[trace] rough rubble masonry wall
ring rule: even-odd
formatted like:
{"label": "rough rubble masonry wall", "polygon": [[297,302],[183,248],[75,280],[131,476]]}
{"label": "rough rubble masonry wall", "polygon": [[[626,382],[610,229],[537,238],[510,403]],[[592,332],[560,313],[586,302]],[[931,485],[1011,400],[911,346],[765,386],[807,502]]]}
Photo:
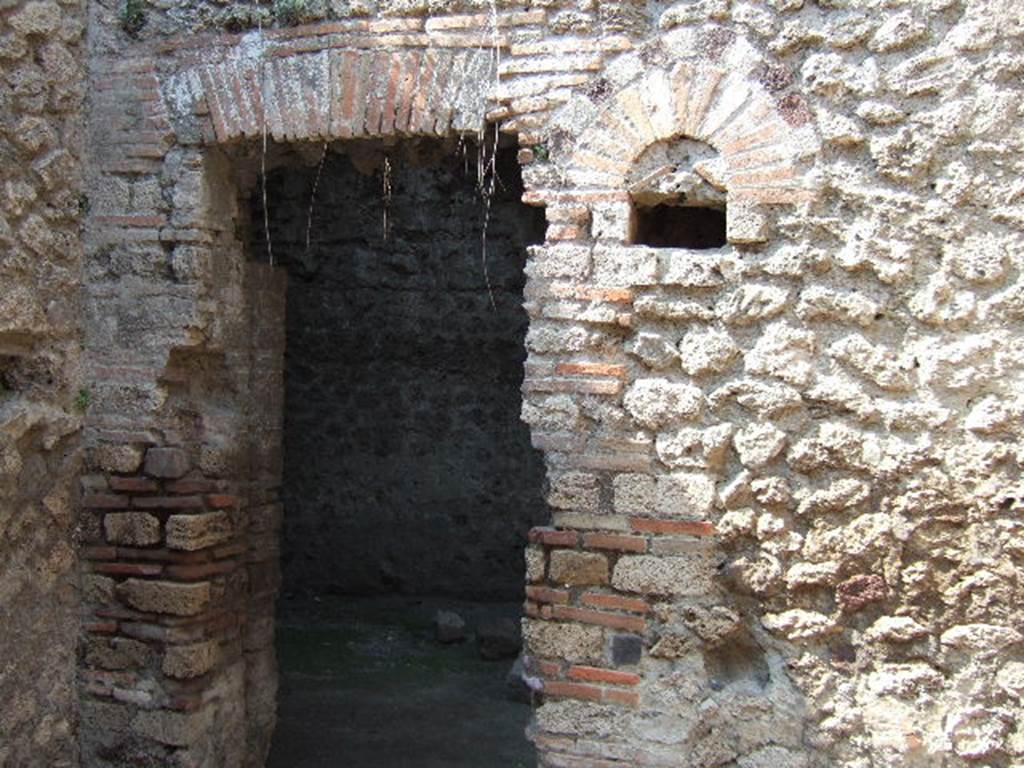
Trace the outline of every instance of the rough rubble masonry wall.
{"label": "rough rubble masonry wall", "polygon": [[84,82],[82,63],[83,7],[78,3],[16,2],[0,4],[0,766],[76,765],[75,675],[79,604],[74,534],[81,412],[87,397],[79,394],[81,250],[78,231],[86,201],[79,178]]}
{"label": "rough rubble masonry wall", "polygon": [[[354,158],[329,152],[322,167],[287,169],[269,178],[267,195],[273,253],[288,270],[286,389],[283,501],[286,509],[282,547],[283,590],[354,594],[390,591],[512,599],[523,597],[523,547],[529,527],[546,523],[550,514],[543,500],[544,466],[519,415],[527,317],[521,305],[527,244],[544,239],[543,212],[523,205],[515,147],[501,150],[496,163],[500,184],[488,204],[486,268],[480,247],[485,215],[476,186],[477,156],[473,146],[433,141],[386,147],[365,144]],[[255,194],[253,250],[265,251],[259,189]],[[391,194],[383,199],[383,168],[387,161]],[[307,216],[313,183],[318,185],[312,220]]]}
{"label": "rough rubble masonry wall", "polygon": [[[528,357],[522,414],[547,462],[553,525],[534,531],[527,561],[526,643],[546,691],[534,732],[544,766],[1014,766],[1024,761],[1020,477],[1024,195],[1021,121],[1024,20],[1015,0],[887,0],[477,3],[382,0],[266,4],[90,5],[87,312],[76,313],[74,286],[75,104],[74,10],[45,1],[3,8],[4,199],[4,272],[0,341],[26,390],[0,396],[6,437],[4,483],[2,719],[8,763],[50,747],[74,763],[67,698],[74,599],[55,574],[73,568],[60,466],[74,436],[75,325],[85,325],[88,459],[80,516],[86,608],[79,667],[82,764],[260,765],[273,723],[273,600],[277,585],[284,282],[272,269],[246,262],[237,227],[238,167],[260,161],[260,145],[367,137],[472,133],[488,118],[519,137],[527,203],[546,206],[547,240],[528,255]],[[679,194],[726,197],[728,246],[700,252],[631,246],[632,200]]]}

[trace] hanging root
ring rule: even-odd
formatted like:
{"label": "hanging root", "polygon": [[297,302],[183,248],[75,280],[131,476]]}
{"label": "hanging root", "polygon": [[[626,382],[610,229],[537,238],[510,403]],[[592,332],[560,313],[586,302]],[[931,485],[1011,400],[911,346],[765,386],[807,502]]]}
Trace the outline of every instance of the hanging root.
{"label": "hanging root", "polygon": [[315,200],[327,154],[328,144],[325,140],[323,144],[321,155],[318,165],[316,174],[311,192],[309,204],[307,212],[307,219],[305,239],[305,255],[307,259],[309,254],[311,237],[311,230]]}
{"label": "hanging root", "polygon": [[390,157],[385,155],[383,166],[383,197],[382,226],[382,237],[385,242],[389,239],[390,224],[389,217],[389,212],[392,200],[392,173]]}

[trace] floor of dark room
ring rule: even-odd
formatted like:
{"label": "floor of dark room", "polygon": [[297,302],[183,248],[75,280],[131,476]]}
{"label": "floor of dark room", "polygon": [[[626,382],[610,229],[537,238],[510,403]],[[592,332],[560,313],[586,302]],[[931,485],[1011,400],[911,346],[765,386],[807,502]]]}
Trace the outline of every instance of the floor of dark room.
{"label": "floor of dark room", "polygon": [[[297,599],[281,598],[276,641],[281,674],[278,701],[278,723],[267,768],[490,768],[532,768],[536,763],[533,748],[524,734],[532,711],[528,697],[507,682],[513,659],[488,660],[481,657],[475,628],[518,620],[519,606],[514,603],[482,603],[447,598],[327,596]],[[466,621],[466,640],[442,644],[434,620],[439,610],[455,612]]]}

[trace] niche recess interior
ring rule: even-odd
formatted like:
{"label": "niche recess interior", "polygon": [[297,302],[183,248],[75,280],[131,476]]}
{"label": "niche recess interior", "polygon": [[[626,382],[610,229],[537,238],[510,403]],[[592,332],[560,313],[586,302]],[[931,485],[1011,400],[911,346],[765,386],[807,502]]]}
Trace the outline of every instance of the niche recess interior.
{"label": "niche recess interior", "polygon": [[658,247],[674,247],[694,249],[717,248],[726,245],[726,193],[721,181],[720,161],[715,150],[706,144],[683,138],[653,145],[639,158],[629,179],[629,188],[634,208],[634,244]]}

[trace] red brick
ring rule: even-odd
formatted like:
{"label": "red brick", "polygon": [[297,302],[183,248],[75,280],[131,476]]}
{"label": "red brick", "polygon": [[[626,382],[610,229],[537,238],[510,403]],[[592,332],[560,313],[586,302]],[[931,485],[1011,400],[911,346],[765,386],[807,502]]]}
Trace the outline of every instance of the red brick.
{"label": "red brick", "polygon": [[573,607],[556,605],[552,607],[552,618],[597,625],[634,632],[642,632],[646,627],[646,621],[640,617],[606,613],[599,611]]}
{"label": "red brick", "polygon": [[79,551],[80,557],[87,560],[113,560],[117,558],[117,548],[106,546],[91,546],[89,547],[82,547]]}
{"label": "red brick", "polygon": [[[591,701],[636,706],[639,702],[639,694],[635,691],[631,691],[616,689],[610,689],[582,683],[561,681],[550,681],[545,683],[544,688],[546,695]],[[593,765],[589,761],[586,765]]]}
{"label": "red brick", "polygon": [[546,695],[558,697],[565,697],[600,702],[603,698],[603,689],[599,687],[595,686],[578,683],[561,681],[549,681],[544,683],[544,691]]}
{"label": "red brick", "polygon": [[116,632],[118,628],[118,622],[111,620],[106,620],[102,621],[85,622],[82,626],[85,632],[97,634],[111,634]]}
{"label": "red brick", "polygon": [[167,492],[175,494],[197,494],[206,493],[218,490],[216,481],[203,478],[189,479],[188,478],[168,483],[165,487]]}
{"label": "red brick", "polygon": [[143,549],[123,547],[118,547],[118,556],[123,559],[151,561],[171,563],[186,563],[205,562],[209,560],[208,552],[177,552],[166,549]]}
{"label": "red brick", "polygon": [[112,562],[110,563],[99,563],[93,566],[92,571],[99,573],[114,575],[153,576],[161,574],[164,566],[148,563],[134,563]]}
{"label": "red brick", "polygon": [[561,676],[561,668],[562,666],[560,662],[541,660],[534,660],[534,664],[538,673],[542,676],[548,678],[555,678]]}
{"label": "red brick", "polygon": [[639,693],[635,691],[631,691],[612,689],[603,689],[604,696],[603,701],[610,703],[621,704],[634,707],[639,705]]}
{"label": "red brick", "polygon": [[572,241],[581,239],[587,234],[586,229],[576,224],[550,224],[547,229],[546,234],[547,241]]}
{"label": "red brick", "polygon": [[408,134],[414,99],[420,86],[420,79],[423,75],[422,55],[418,50],[409,54],[406,60],[399,87],[398,98],[395,108],[394,128],[397,133]]}
{"label": "red brick", "polygon": [[568,678],[593,682],[602,682],[620,685],[637,685],[640,681],[640,676],[634,673],[588,666],[574,665],[568,670]]}
{"label": "red brick", "polygon": [[239,563],[232,560],[226,560],[213,563],[205,563],[185,565],[168,565],[165,571],[166,575],[171,578],[184,581],[199,580],[205,580],[213,576],[232,572],[239,567]]}
{"label": "red brick", "polygon": [[599,378],[595,379],[575,378],[547,378],[545,379],[526,379],[522,386],[523,391],[550,392],[560,393],[565,392],[604,395],[616,395],[620,393],[623,387],[623,381]]}
{"label": "red brick", "polygon": [[198,694],[193,695],[179,695],[168,697],[161,706],[166,709],[181,712],[192,712],[197,711],[202,707],[203,701],[203,697]]}
{"label": "red brick", "polygon": [[133,507],[144,509],[199,509],[203,508],[203,499],[199,496],[160,496],[156,497],[133,497]]}
{"label": "red brick", "polygon": [[560,546],[573,547],[577,545],[579,539],[577,532],[569,530],[559,530],[548,527],[533,527],[529,533],[529,540],[534,543],[539,543],[550,546]]}
{"label": "red brick", "polygon": [[585,548],[610,550],[626,552],[645,552],[647,547],[647,540],[643,537],[618,534],[602,533],[585,533],[583,537],[583,544]]}
{"label": "red brick", "polygon": [[127,509],[129,506],[129,498],[126,496],[111,494],[88,494],[83,497],[82,506],[89,509]]}
{"label": "red brick", "polygon": [[711,536],[715,534],[714,524],[704,521],[660,520],[634,517],[630,519],[630,526],[636,531],[659,534],[686,534],[696,536]]}
{"label": "red brick", "polygon": [[246,552],[247,546],[244,541],[231,543],[213,550],[213,555],[214,559],[218,559],[240,555]]}
{"label": "red brick", "polygon": [[540,607],[537,604],[530,601],[526,601],[523,606],[524,615],[531,618],[542,618]]}
{"label": "red brick", "polygon": [[553,589],[545,587],[527,586],[526,591],[527,597],[541,603],[547,603],[568,604],[570,595],[568,591]]}
{"label": "red brick", "polygon": [[239,501],[237,496],[229,494],[208,494],[206,497],[206,502],[208,506],[214,509],[223,509],[234,508],[238,506]]}
{"label": "red brick", "polygon": [[132,492],[139,493],[154,492],[158,490],[158,484],[149,478],[139,477],[127,477],[111,476],[108,481],[111,488],[116,491]]}
{"label": "red brick", "polygon": [[626,611],[636,613],[647,613],[650,609],[648,603],[638,598],[630,598],[607,594],[588,592],[581,596],[580,601],[583,605],[598,608]]}

